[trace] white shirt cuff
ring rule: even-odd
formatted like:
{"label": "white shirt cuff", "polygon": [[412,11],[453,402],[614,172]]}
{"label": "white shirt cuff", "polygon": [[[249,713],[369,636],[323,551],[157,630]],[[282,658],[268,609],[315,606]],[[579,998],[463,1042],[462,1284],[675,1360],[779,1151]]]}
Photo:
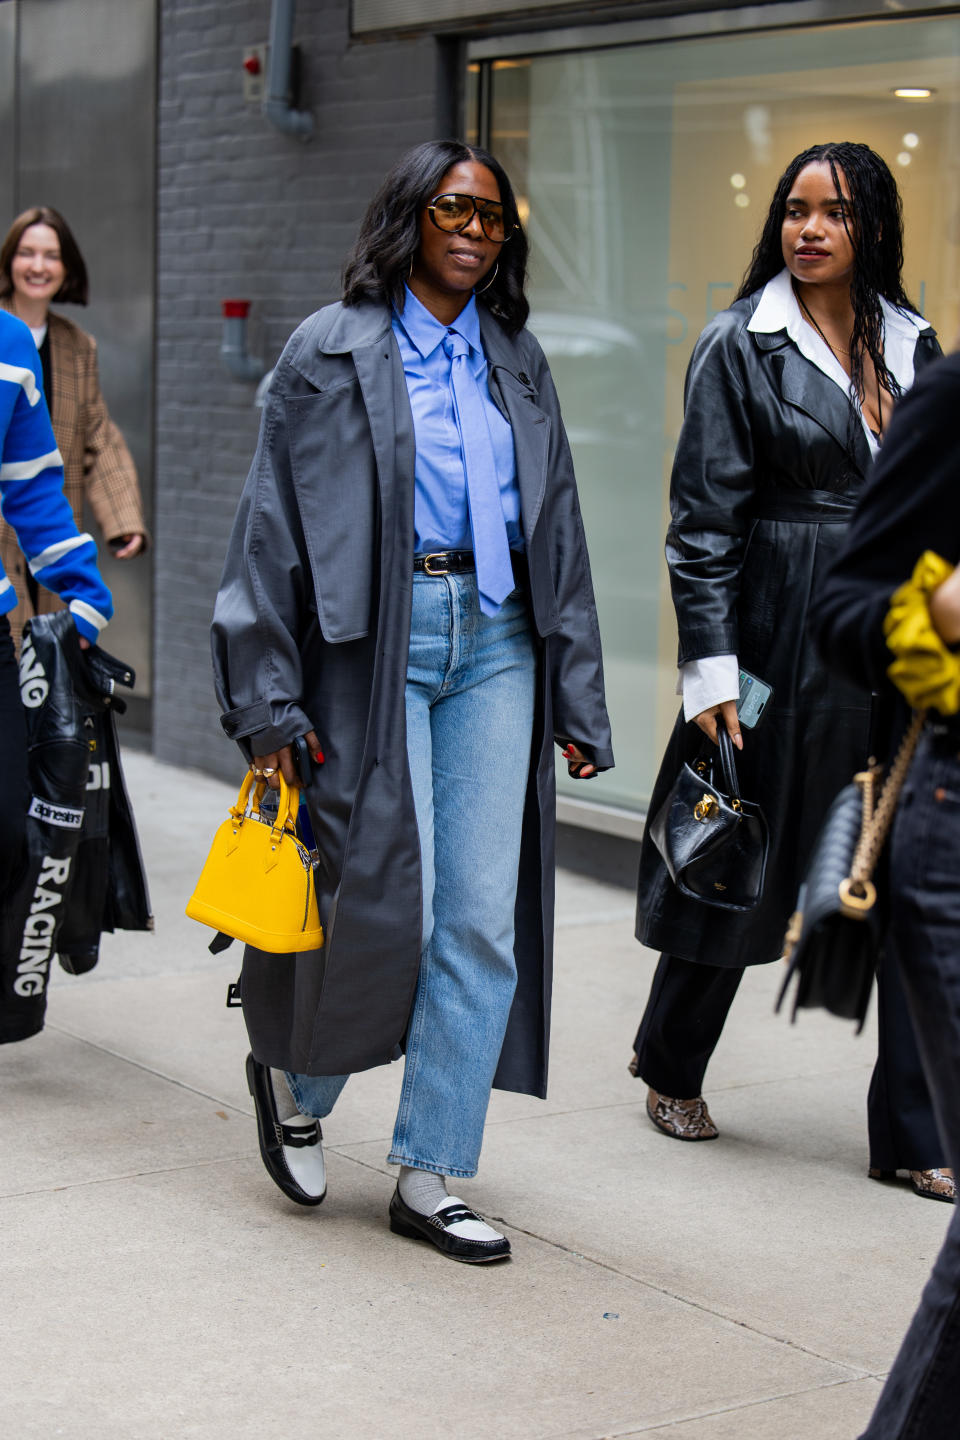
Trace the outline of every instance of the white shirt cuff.
{"label": "white shirt cuff", "polygon": [[725,701],[739,701],[739,668],[737,655],[715,655],[687,662],[679,667],[676,693],[683,696],[684,717],[688,722],[704,711]]}

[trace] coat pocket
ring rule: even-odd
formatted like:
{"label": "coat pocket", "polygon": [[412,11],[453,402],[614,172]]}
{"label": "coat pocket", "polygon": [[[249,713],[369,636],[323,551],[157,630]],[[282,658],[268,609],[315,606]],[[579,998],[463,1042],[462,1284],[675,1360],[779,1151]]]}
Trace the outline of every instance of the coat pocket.
{"label": "coat pocket", "polygon": [[321,631],[328,642],[341,643],[361,638],[369,634],[376,525],[377,477],[369,426],[358,383],[355,379],[328,391],[287,400],[286,408],[291,471],[312,574]]}

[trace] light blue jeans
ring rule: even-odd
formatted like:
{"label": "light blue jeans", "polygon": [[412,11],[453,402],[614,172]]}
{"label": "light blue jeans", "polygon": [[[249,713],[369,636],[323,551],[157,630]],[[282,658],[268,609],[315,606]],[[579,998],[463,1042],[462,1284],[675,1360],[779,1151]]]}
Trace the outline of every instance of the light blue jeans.
{"label": "light blue jeans", "polygon": [[[421,576],[413,576],[412,624],[406,686],[407,747],[421,851],[423,902],[423,940],[417,988],[407,1035],[404,1078],[388,1162],[464,1178],[476,1174],[487,1107],[515,989],[514,918],[523,811],[529,770],[535,690],[535,650],[525,601],[515,593],[493,618],[480,613],[475,575]],[[292,1094],[302,1112],[321,1118],[329,1114],[348,1077],[287,1075]]]}

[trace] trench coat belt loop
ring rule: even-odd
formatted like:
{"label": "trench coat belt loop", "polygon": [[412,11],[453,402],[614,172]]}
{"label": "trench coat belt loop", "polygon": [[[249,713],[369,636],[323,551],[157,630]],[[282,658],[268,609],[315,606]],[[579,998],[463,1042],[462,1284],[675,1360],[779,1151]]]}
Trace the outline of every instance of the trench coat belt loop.
{"label": "trench coat belt loop", "polygon": [[856,503],[856,497],[814,489],[779,492],[758,496],[751,510],[751,518],[779,521],[834,524],[847,522],[852,516]]}

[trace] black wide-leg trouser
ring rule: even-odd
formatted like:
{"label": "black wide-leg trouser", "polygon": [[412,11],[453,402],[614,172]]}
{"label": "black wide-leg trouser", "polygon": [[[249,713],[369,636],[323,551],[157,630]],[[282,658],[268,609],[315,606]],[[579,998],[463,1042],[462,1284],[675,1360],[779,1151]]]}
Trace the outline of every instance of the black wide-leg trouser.
{"label": "black wide-leg trouser", "polygon": [[[634,1043],[639,1077],[661,1094],[682,1100],[702,1095],[706,1070],[720,1037],[744,970],[703,964],[663,954],[656,969],[647,1005]],[[878,977],[878,1053],[868,1097],[869,1166],[885,1170],[923,1170],[945,1165],[944,1150],[896,964],[889,954],[883,956]]]}
{"label": "black wide-leg trouser", "polygon": [[720,1036],[744,972],[742,968],[729,968],[697,963],[663,953],[654,975],[647,1004],[634,1043],[638,1076],[657,1092],[676,1099],[692,1099],[702,1094],[705,1073]]}

